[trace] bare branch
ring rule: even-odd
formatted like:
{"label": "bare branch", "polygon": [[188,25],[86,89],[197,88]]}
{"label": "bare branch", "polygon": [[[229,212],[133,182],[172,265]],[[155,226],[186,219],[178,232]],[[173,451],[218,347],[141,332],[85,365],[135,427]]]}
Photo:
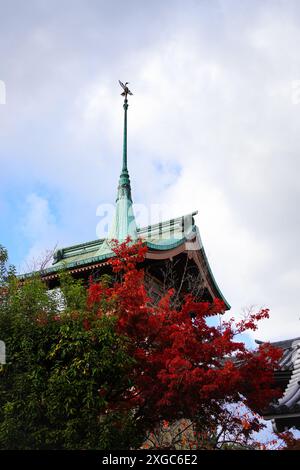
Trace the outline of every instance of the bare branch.
{"label": "bare branch", "polygon": [[34,257],[28,262],[26,264],[26,268],[28,272],[38,272],[42,273],[43,272],[50,266],[53,259],[54,254],[57,249],[57,244],[51,249],[45,250],[40,256],[36,258]]}

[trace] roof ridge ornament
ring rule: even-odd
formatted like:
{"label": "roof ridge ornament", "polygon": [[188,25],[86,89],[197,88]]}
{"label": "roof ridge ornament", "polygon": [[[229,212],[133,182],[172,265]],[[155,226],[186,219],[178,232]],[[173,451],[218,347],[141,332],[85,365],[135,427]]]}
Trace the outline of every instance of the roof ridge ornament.
{"label": "roof ridge ornament", "polygon": [[119,80],[119,83],[122,88],[123,88],[123,93],[122,91],[121,96],[124,96],[125,97],[124,101],[127,101],[127,95],[133,95],[133,94],[129,89],[127,85],[129,84],[129,82],[125,82],[125,84],[123,83]]}

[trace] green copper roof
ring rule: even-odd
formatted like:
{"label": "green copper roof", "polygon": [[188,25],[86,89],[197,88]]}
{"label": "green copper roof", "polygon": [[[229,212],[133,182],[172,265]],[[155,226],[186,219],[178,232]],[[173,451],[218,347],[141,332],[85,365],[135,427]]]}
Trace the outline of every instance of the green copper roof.
{"label": "green copper roof", "polygon": [[[199,243],[199,247],[206,270],[218,294],[219,298],[223,299],[227,307],[230,308],[230,306],[222,294],[215,280],[205,253],[198,228],[195,224],[194,219],[194,215],[198,214],[196,212],[190,214],[141,228],[137,228],[137,237],[143,239],[150,250],[161,251],[166,251],[177,247],[196,237]],[[93,241],[64,248],[57,250],[54,256],[53,265],[43,271],[44,275],[53,274],[65,269],[71,269],[89,265],[107,260],[114,255],[107,239],[98,239]],[[32,272],[22,276],[23,278],[32,275]]]}
{"label": "green copper roof", "polygon": [[[188,236],[195,231],[195,227],[193,217],[196,213],[194,213],[145,227],[136,229],[137,238],[144,239],[150,249],[162,251],[174,248],[185,242]],[[53,266],[46,270],[50,272],[63,268],[70,268],[76,266],[83,265],[109,258],[113,255],[109,239],[99,239],[87,243],[75,245],[57,250],[54,256]]]}

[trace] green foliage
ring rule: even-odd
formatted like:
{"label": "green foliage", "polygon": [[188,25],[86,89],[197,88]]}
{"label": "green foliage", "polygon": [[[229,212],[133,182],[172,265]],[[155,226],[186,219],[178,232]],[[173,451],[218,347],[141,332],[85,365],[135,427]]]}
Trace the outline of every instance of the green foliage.
{"label": "green foliage", "polygon": [[[136,431],[133,417],[130,411],[105,413],[107,396],[112,402],[114,394],[118,395],[129,386],[127,371],[133,366],[133,361],[127,352],[127,340],[116,333],[115,328],[116,318],[105,316],[98,318],[86,309],[86,292],[81,283],[64,274],[61,281],[61,295],[49,294],[43,282],[37,276],[20,283],[12,268],[7,267],[7,251],[0,246],[0,339],[6,342],[7,362],[0,371],[0,449],[109,449],[134,447],[141,438]],[[64,308],[60,307],[62,295]]]}
{"label": "green foliage", "polygon": [[65,307],[68,311],[77,310],[85,310],[86,304],[86,290],[81,280],[74,280],[71,275],[67,272],[63,272],[60,276],[60,285],[61,291],[65,301]]}
{"label": "green foliage", "polygon": [[8,254],[6,249],[1,245],[0,246],[0,287],[5,285],[5,284],[10,277],[15,276],[15,268],[12,266],[7,266],[8,258]]}

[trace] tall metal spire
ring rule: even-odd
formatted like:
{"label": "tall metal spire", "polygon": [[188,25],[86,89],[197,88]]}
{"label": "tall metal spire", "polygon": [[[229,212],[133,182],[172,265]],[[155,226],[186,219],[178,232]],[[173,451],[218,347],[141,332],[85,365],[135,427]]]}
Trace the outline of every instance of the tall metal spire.
{"label": "tall metal spire", "polygon": [[120,96],[124,96],[124,102],[123,106],[124,112],[124,118],[123,141],[123,160],[122,171],[120,177],[118,190],[117,201],[122,197],[126,195],[132,203],[131,193],[130,180],[127,165],[127,119],[128,101],[127,96],[132,94],[128,87],[128,82],[122,83],[119,79],[119,83],[123,90]]}
{"label": "tall metal spire", "polygon": [[[128,82],[124,84],[119,81],[123,91],[121,95],[124,96],[124,101],[123,105],[124,113],[123,147],[123,155],[122,168],[120,176],[117,194],[115,214],[111,228],[108,237],[107,241],[115,239],[121,242],[125,240],[128,236],[133,240],[137,240],[137,229],[132,204],[131,188],[129,174],[127,166],[127,119],[128,101],[127,96],[132,94],[127,86]],[[104,243],[100,249],[101,252],[107,249],[107,243]]]}
{"label": "tall metal spire", "polygon": [[124,172],[128,172],[127,167],[127,118],[128,102],[127,98],[125,98],[123,106],[124,112],[124,126],[123,145],[123,166],[122,171]]}
{"label": "tall metal spire", "polygon": [[117,200],[121,197],[126,193],[128,198],[132,203],[131,192],[130,181],[129,174],[127,166],[127,118],[128,102],[127,97],[125,97],[123,106],[124,112],[124,119],[123,142],[123,159],[122,170],[120,176],[118,191]]}

